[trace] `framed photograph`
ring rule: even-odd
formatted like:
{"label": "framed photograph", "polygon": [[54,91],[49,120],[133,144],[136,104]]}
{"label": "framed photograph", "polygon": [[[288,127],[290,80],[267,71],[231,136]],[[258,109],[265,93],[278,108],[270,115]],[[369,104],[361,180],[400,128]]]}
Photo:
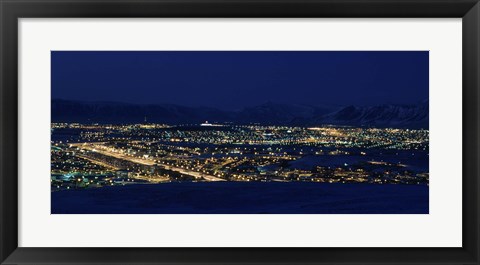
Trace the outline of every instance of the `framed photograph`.
{"label": "framed photograph", "polygon": [[1,32],[0,193],[1,199],[0,264],[283,264],[287,263],[310,264],[479,264],[478,182],[479,96],[479,5],[476,0],[340,1],[251,1],[117,0],[101,1],[79,0],[0,0]]}

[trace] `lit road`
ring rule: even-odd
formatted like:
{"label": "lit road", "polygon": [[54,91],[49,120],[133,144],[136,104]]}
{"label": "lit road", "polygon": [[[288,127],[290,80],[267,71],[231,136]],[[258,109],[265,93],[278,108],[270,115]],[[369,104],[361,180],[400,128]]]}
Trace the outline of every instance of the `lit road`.
{"label": "lit road", "polygon": [[[85,144],[82,143],[78,144],[73,144],[71,145],[81,149],[99,153],[103,155],[110,156],[115,158],[132,162],[138,164],[150,166],[157,165],[156,162],[151,160],[147,158],[145,159],[136,157],[126,154],[114,151],[114,149],[103,146],[98,143],[93,143]],[[192,176],[196,178],[203,178],[208,181],[225,181],[224,179],[214,176],[194,171],[186,169],[164,164],[159,162],[158,165],[161,165],[165,167],[165,169],[178,172],[184,174]]]}
{"label": "lit road", "polygon": [[88,144],[73,144],[71,145],[81,149],[99,153],[103,155],[110,156],[115,158],[124,160],[143,165],[152,166],[156,164],[154,161],[149,160],[136,157],[126,154],[118,152],[114,152],[112,148],[108,148],[97,143],[90,143]]}
{"label": "lit road", "polygon": [[216,177],[216,176],[209,175],[202,173],[194,171],[188,170],[181,168],[171,166],[163,164],[159,164],[165,167],[165,169],[179,172],[179,173],[193,176],[196,178],[204,178],[205,180],[212,181],[225,181],[224,179]]}
{"label": "lit road", "polygon": [[76,156],[83,159],[87,160],[93,163],[104,167],[113,169],[114,170],[118,170],[120,169],[116,167],[104,162],[97,159],[95,159],[82,155],[77,154]]}

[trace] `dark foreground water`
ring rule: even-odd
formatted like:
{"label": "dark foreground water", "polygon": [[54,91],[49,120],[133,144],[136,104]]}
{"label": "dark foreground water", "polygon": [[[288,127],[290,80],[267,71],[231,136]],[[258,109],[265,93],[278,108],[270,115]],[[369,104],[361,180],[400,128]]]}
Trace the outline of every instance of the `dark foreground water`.
{"label": "dark foreground water", "polygon": [[265,183],[255,182],[207,182],[202,183],[168,183],[164,184],[117,186],[94,189],[78,190],[68,190],[52,192],[51,214],[429,214],[429,193],[428,186],[404,185],[343,184],[333,184],[300,182],[282,183],[269,182]]}

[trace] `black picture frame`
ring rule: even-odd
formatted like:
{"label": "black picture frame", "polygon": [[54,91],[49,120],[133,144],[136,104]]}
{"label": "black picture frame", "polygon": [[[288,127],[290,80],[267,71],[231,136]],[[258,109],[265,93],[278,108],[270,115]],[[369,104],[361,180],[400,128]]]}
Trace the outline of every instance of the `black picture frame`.
{"label": "black picture frame", "polygon": [[[262,0],[255,1],[249,0],[111,0],[0,0],[1,32],[0,55],[1,102],[0,119],[0,194],[1,198],[0,249],[0,260],[2,264],[173,264],[345,264],[479,264],[479,174],[479,73],[480,6],[477,0]],[[179,248],[18,248],[18,145],[18,80],[18,18],[33,18],[54,17],[105,17],[109,18],[128,17],[334,17],[383,17],[434,18],[453,17],[462,18],[463,32],[463,92],[463,196],[463,247],[457,248]]]}

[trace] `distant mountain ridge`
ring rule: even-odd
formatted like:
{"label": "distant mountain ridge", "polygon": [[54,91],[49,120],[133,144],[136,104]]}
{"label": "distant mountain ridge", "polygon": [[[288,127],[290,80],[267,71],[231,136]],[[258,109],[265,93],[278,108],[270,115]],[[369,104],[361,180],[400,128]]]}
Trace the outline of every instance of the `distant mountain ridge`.
{"label": "distant mountain ridge", "polygon": [[417,104],[407,105],[352,106],[337,108],[321,106],[312,106],[293,104],[285,104],[269,102],[258,106],[248,107],[238,111],[225,111],[214,108],[204,107],[191,107],[169,104],[144,105],[114,102],[85,102],[57,99],[53,99],[51,104],[52,122],[108,123],[142,123],[146,117],[148,122],[175,124],[198,123],[205,121],[216,122],[231,122],[239,124],[248,124],[253,123],[306,126],[315,126],[327,124],[338,125],[365,126],[409,128],[428,128],[428,101]]}
{"label": "distant mountain ridge", "polygon": [[429,114],[429,107],[428,103],[423,103],[416,105],[384,105],[365,107],[348,106],[336,112],[327,115],[321,118],[318,122],[337,124],[350,125],[377,126],[380,127],[390,126],[388,127],[401,127],[424,128],[428,128]]}

